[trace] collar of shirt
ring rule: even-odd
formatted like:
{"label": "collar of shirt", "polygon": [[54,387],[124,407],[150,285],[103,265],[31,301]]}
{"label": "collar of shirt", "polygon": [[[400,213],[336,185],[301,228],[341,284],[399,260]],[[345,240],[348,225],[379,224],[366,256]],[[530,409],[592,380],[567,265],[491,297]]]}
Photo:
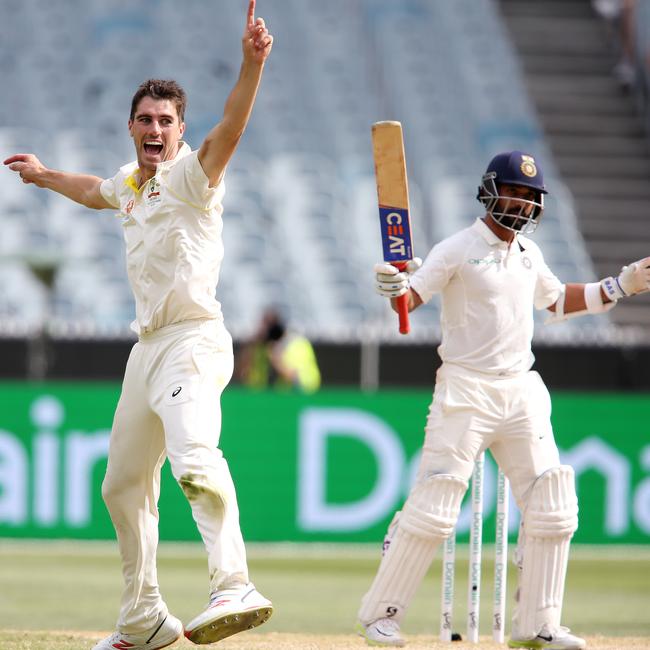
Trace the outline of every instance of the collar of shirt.
{"label": "collar of shirt", "polygon": [[[496,246],[507,249],[516,250],[515,247],[511,247],[507,242],[501,239],[492,231],[481,217],[477,217],[471,228],[481,235],[488,245],[492,246]],[[516,233],[512,243],[517,243],[517,248],[522,253],[525,249]]]}
{"label": "collar of shirt", "polygon": [[[119,170],[123,172],[125,177],[124,184],[132,189],[136,194],[141,192],[145,184],[138,186],[138,177],[140,169],[134,165],[138,162],[131,162],[124,166]],[[157,165],[155,177],[163,171],[167,169],[177,161],[185,157],[191,153],[191,148],[185,141],[179,141],[180,146],[176,156],[172,159],[161,163]]]}

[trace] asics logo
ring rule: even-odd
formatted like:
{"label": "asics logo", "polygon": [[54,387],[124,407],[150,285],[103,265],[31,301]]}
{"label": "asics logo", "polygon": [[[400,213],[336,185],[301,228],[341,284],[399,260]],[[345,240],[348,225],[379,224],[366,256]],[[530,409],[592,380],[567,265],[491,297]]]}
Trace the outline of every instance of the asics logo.
{"label": "asics logo", "polygon": [[174,397],[175,397],[181,392],[182,388],[183,387],[179,386],[172,392],[171,396]]}
{"label": "asics logo", "polygon": [[111,645],[118,650],[127,650],[130,648],[136,647],[131,643],[123,640],[113,644]]}

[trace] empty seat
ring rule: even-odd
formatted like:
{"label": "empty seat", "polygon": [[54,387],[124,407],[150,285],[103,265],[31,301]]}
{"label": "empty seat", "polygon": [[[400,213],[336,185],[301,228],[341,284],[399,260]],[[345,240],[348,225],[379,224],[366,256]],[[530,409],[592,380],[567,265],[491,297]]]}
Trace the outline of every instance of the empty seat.
{"label": "empty seat", "polygon": [[[350,2],[346,0],[282,0],[259,8],[277,38],[249,126],[227,170],[224,221],[225,258],[217,294],[235,337],[249,332],[270,299],[288,305],[294,325],[322,338],[341,336],[341,322],[357,336],[369,323],[386,322],[381,336],[399,338],[389,306],[373,292],[372,266],[381,256],[370,130],[373,121],[395,119],[403,121],[408,167],[415,252],[423,257],[434,243],[472,222],[482,212],[474,193],[490,156],[502,148],[529,148],[542,161],[552,193],[537,238],[553,270],[564,280],[592,280],[594,271],[581,239],[571,201],[551,157],[520,78],[517,63],[495,7],[490,0]],[[31,150],[50,166],[108,177],[136,156],[126,127],[131,99],[138,84],[148,76],[176,78],[188,93],[185,139],[195,148],[221,117],[223,105],[238,74],[243,13],[241,3],[177,2],[166,0],[35,0],[0,7],[0,65],[6,90],[0,112],[0,147],[3,156]],[[57,280],[55,295],[58,317],[129,324],[133,305],[126,277],[121,227],[113,211],[93,212],[48,192],[24,185],[10,173],[0,172],[0,218],[4,224],[0,255],[13,254],[31,246],[60,249],[70,261]],[[438,336],[439,303],[436,299],[413,315],[418,331]],[[24,293],[38,305],[37,289]],[[581,328],[579,319],[564,329]],[[594,327],[608,325],[605,316]]]}

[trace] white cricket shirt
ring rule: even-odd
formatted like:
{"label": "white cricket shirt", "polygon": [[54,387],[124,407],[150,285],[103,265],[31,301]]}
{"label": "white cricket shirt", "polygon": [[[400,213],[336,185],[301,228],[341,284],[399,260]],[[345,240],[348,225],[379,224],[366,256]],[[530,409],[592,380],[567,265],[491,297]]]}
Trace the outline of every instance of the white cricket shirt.
{"label": "white cricket shirt", "polygon": [[447,364],[454,364],[472,371],[498,376],[509,376],[528,371],[534,362],[531,346],[533,331],[533,308],[545,309],[557,301],[564,285],[549,269],[538,246],[528,238],[517,235],[510,246],[495,235],[480,217],[469,227],[440,242],[431,250],[422,266],[411,278],[411,286],[426,303],[436,294],[441,294],[441,344],[438,349],[441,360]]}
{"label": "white cricket shirt", "polygon": [[107,202],[120,210],[126,245],[127,274],[135,299],[136,317],[130,327],[138,334],[147,333],[168,325],[192,319],[213,318],[222,319],[221,307],[215,295],[223,253],[222,230],[222,200],[226,189],[223,182],[213,188],[208,187],[209,181],[198,160],[198,154],[183,142],[175,159],[158,164],[154,177],[138,188],[137,183],[138,170],[136,161],[123,166],[115,176],[102,182],[99,190]]}

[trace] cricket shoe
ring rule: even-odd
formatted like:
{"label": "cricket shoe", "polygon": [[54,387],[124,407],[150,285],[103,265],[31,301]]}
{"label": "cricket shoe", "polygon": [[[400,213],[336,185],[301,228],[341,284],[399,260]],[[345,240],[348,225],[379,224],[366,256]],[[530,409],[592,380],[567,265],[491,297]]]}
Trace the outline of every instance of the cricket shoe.
{"label": "cricket shoe", "polygon": [[554,629],[550,629],[545,625],[535,638],[529,639],[512,639],[508,642],[508,646],[512,648],[547,649],[548,650],[583,650],[586,646],[586,640],[571,634],[569,629],[565,627],[561,627]]}
{"label": "cricket shoe", "polygon": [[101,641],[93,647],[93,650],[155,650],[166,647],[172,644],[182,636],[183,632],[183,626],[180,620],[169,614],[160,618],[155,625],[146,632],[139,634],[129,634],[116,632]]}
{"label": "cricket shoe", "polygon": [[273,613],[273,607],[271,602],[260,594],[252,583],[232,589],[227,589],[214,592],[210,598],[210,602],[206,609],[186,625],[185,636],[195,644],[206,644],[213,643],[245,630],[254,628],[266,622]]}
{"label": "cricket shoe", "polygon": [[400,634],[400,628],[398,622],[390,618],[380,618],[367,625],[360,623],[357,624],[357,630],[360,636],[364,637],[368,645],[375,646],[394,646],[401,647],[405,645],[405,641]]}

